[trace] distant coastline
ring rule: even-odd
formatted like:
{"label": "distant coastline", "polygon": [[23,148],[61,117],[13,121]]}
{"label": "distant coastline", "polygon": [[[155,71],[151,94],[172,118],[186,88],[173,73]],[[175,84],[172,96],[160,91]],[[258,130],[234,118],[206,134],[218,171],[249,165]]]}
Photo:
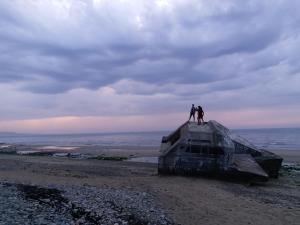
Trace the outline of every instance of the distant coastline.
{"label": "distant coastline", "polygon": [[[150,132],[129,132],[107,133],[94,133],[72,134],[25,134],[10,132],[0,132],[0,143],[37,145],[53,145],[66,146],[89,145],[112,146],[120,147],[121,146],[150,147],[159,148],[162,136],[168,135],[170,131],[152,131]],[[263,129],[233,129],[232,131],[249,140],[259,148],[270,150],[291,150],[296,151],[300,150],[300,128],[267,128]]]}

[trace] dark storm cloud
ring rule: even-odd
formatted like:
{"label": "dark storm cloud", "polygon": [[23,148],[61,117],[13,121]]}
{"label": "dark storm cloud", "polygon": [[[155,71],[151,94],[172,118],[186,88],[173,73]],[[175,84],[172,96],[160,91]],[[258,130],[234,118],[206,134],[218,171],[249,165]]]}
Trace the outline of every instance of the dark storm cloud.
{"label": "dark storm cloud", "polygon": [[[249,107],[262,107],[293,104],[300,98],[299,85],[300,18],[298,1],[286,0],[264,1],[254,0],[242,1],[234,0],[216,1],[181,0],[167,1],[105,1],[79,0],[51,1],[43,0],[37,1],[0,1],[0,83],[11,96],[5,97],[12,102],[11,106],[0,112],[2,118],[17,114],[19,118],[70,115],[118,115],[120,105],[125,114],[138,114],[174,111],[181,109],[196,99],[211,109],[227,109]],[[15,112],[19,106],[23,107],[22,115]],[[27,98],[26,102],[19,101],[24,94]],[[32,113],[32,108],[38,109]],[[105,106],[100,109],[97,105]]]}
{"label": "dark storm cloud", "polygon": [[[126,8],[122,11],[123,15],[118,15],[117,10],[124,6],[124,2],[119,4],[101,3],[99,7],[91,1],[69,1],[68,8],[57,9],[53,1],[34,1],[26,7],[21,1],[0,1],[0,31],[1,53],[0,59],[1,71],[1,82],[27,81],[23,87],[29,91],[36,92],[54,93],[67,91],[77,87],[92,88],[97,88],[114,83],[122,79],[131,79],[160,85],[167,82],[184,83],[190,83],[213,82],[219,80],[227,79],[247,73],[247,69],[242,71],[238,70],[227,75],[220,75],[221,71],[210,66],[201,66],[203,61],[230,55],[236,58],[249,54],[253,55],[252,68],[264,68],[272,58],[261,59],[256,61],[255,54],[267,48],[277,47],[276,43],[283,42],[289,38],[297,38],[298,34],[291,31],[299,32],[298,25],[299,17],[295,10],[300,4],[294,1],[277,1],[270,3],[266,1],[226,1],[209,3],[200,1],[175,2],[171,1],[165,8],[160,8],[154,3],[146,3],[136,9]],[[229,62],[222,67],[230,67],[233,62]],[[239,66],[248,66],[248,62],[243,62]],[[110,5],[112,11],[107,11]],[[49,84],[48,79],[53,80]],[[53,18],[58,16],[62,18]],[[39,81],[35,82],[38,77]]]}

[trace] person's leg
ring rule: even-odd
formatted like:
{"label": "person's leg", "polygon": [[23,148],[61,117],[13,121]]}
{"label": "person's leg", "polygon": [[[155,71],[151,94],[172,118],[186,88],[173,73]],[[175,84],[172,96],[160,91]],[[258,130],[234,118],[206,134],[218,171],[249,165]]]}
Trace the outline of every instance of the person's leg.
{"label": "person's leg", "polygon": [[193,120],[195,123],[195,114],[191,115],[193,116]]}
{"label": "person's leg", "polygon": [[199,125],[201,125],[203,121],[203,117],[199,117]]}

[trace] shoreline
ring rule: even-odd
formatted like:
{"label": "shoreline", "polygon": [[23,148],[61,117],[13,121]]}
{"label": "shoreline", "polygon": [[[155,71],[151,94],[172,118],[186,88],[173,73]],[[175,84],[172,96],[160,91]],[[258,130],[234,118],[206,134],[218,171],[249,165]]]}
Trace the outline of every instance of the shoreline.
{"label": "shoreline", "polygon": [[[33,145],[5,144],[3,143],[0,147],[0,153],[13,153],[25,155],[28,154],[39,154],[49,155],[57,153],[61,155],[65,153],[73,155],[75,157],[81,154],[84,158],[101,156],[106,157],[118,157],[132,159],[130,158],[151,157],[158,157],[160,153],[159,152],[159,147],[155,146],[118,146],[96,145],[74,145],[70,146],[40,145]],[[300,163],[300,150],[266,150],[277,154],[283,158],[283,163]]]}
{"label": "shoreline", "polygon": [[283,162],[284,163],[300,163],[300,150],[269,150],[272,152],[280,156],[284,159]]}

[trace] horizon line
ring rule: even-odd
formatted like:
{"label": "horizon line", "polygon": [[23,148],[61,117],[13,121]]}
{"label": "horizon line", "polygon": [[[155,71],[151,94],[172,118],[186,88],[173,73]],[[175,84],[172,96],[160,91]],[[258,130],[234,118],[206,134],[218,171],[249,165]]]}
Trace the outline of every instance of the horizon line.
{"label": "horizon line", "polygon": [[[103,135],[118,134],[126,134],[133,133],[131,134],[140,133],[149,133],[168,132],[172,132],[171,128],[170,130],[165,129],[167,130],[151,130],[127,131],[122,131],[102,132],[103,131],[95,132],[61,132],[53,133],[55,132],[49,133],[34,133],[28,132],[6,131],[0,131],[0,135],[6,134],[17,135],[33,135],[37,136],[50,135],[90,135],[99,134]],[[300,127],[259,127],[257,128],[228,128],[231,130],[259,130],[278,129],[300,129]]]}

